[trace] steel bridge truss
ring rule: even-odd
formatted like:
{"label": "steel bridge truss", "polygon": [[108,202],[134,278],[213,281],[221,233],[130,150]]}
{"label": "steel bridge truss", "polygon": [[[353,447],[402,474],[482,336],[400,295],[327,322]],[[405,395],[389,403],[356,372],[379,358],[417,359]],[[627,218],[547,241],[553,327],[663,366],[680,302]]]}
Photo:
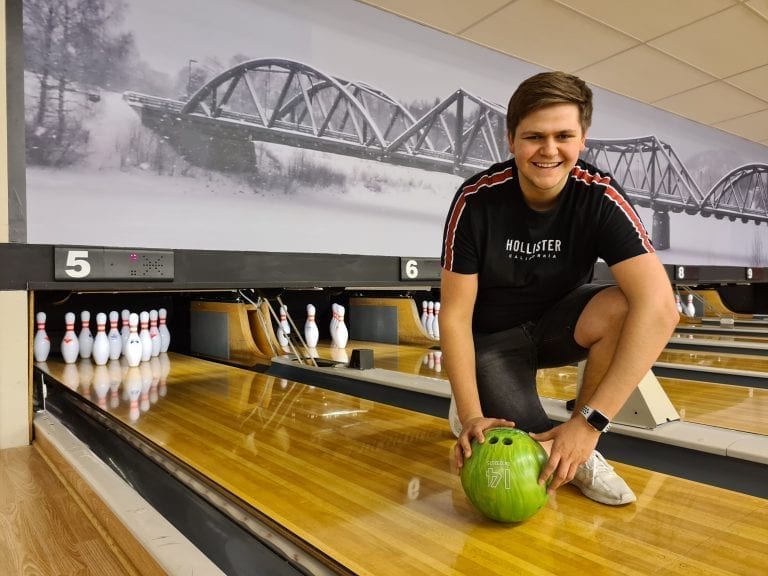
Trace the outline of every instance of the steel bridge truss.
{"label": "steel bridge truss", "polygon": [[[187,102],[128,92],[123,97],[142,114],[143,121],[193,161],[226,167],[227,158],[240,157],[240,169],[252,162],[254,141],[275,142],[454,174],[466,177],[508,158],[505,108],[459,89],[416,119],[407,108],[383,91],[363,83],[333,77],[307,64],[282,58],[261,58],[238,64],[208,81]],[[657,213],[680,212],[757,222],[768,221],[768,165],[754,164],[740,167],[723,177],[710,191],[703,193],[671,146],[652,136],[629,139],[589,139],[582,157],[589,162],[608,169],[636,204],[653,209]],[[239,148],[212,152],[217,140]],[[196,133],[201,143],[196,144],[189,141]]]}

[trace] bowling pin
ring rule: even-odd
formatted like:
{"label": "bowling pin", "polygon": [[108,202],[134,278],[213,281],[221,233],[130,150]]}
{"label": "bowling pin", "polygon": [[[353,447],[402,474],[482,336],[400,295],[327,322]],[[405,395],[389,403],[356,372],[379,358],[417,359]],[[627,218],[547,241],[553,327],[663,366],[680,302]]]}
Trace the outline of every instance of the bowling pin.
{"label": "bowling pin", "polygon": [[67,312],[65,315],[65,333],[61,343],[60,350],[65,363],[72,364],[76,362],[79,355],[79,341],[74,330],[75,318],[75,314],[71,312]]}
{"label": "bowling pin", "polygon": [[427,332],[429,336],[433,336],[433,332],[434,310],[434,302],[429,300],[428,304],[427,327]]}
{"label": "bowling pin", "polygon": [[90,311],[81,311],[81,330],[78,336],[80,357],[84,359],[90,358],[92,353],[93,341],[93,336],[90,330],[89,324],[90,324]]}
{"label": "bowling pin", "polygon": [[130,311],[127,309],[123,309],[121,313],[121,332],[122,350],[121,352],[124,356],[125,352],[125,348],[128,338],[130,331],[129,323]]}
{"label": "bowling pin", "polygon": [[422,301],[422,308],[421,323],[426,332],[427,328],[428,306],[428,302],[429,301],[426,300]]}
{"label": "bowling pin", "polygon": [[334,303],[332,306],[332,316],[329,327],[329,332],[331,336],[332,343],[332,347],[337,347],[336,340],[336,326],[338,322],[338,305]]}
{"label": "bowling pin", "polygon": [[348,330],[344,321],[345,309],[342,305],[337,306],[337,315],[338,317],[336,327],[336,346],[339,348],[346,348],[348,340]]}
{"label": "bowling pin", "polygon": [[140,320],[140,325],[139,336],[142,346],[141,361],[145,362],[150,359],[152,351],[152,344],[149,332],[149,313],[145,311],[142,311],[139,316]]}
{"label": "bowling pin", "polygon": [[676,293],[675,296],[676,307],[679,313],[683,315],[683,308],[681,299],[679,294]]}
{"label": "bowling pin", "polygon": [[161,339],[158,327],[158,310],[151,310],[149,313],[150,324],[149,333],[151,340],[151,357],[156,357],[159,355],[161,347]]}
{"label": "bowling pin", "polygon": [[432,334],[434,338],[439,340],[440,336],[439,325],[439,315],[441,304],[438,300],[434,305],[434,315],[432,327]]}
{"label": "bowling pin", "polygon": [[135,313],[131,313],[129,317],[129,336],[126,342],[125,357],[129,367],[138,367],[141,361],[143,349],[142,343],[138,331],[139,316]]}
{"label": "bowling pin", "polygon": [[45,362],[49,354],[51,345],[50,340],[47,334],[45,326],[46,322],[46,312],[38,312],[36,316],[36,332],[33,345],[33,353],[36,362]]}
{"label": "bowling pin", "polygon": [[316,323],[315,318],[316,310],[314,305],[308,303],[307,308],[307,318],[305,324],[304,331],[305,341],[308,348],[314,348],[317,346],[319,339],[319,329]]}
{"label": "bowling pin", "polygon": [[696,315],[696,311],[695,306],[693,302],[693,296],[694,295],[690,294],[687,297],[687,306],[686,310],[687,314],[691,317],[693,317]]}
{"label": "bowling pin", "polygon": [[122,350],[122,338],[120,333],[117,328],[119,315],[117,311],[112,311],[109,313],[110,329],[107,335],[109,344],[109,360],[115,360],[120,357]]}
{"label": "bowling pin", "polygon": [[159,325],[159,329],[161,340],[161,345],[160,352],[164,353],[168,351],[171,339],[170,331],[167,326],[167,310],[164,308],[160,308],[158,311]]}
{"label": "bowling pin", "polygon": [[285,352],[290,352],[289,342],[290,326],[287,320],[287,306],[284,305],[280,307],[279,316],[279,322],[277,332],[277,337],[280,345]]}
{"label": "bowling pin", "polygon": [[94,363],[98,366],[104,366],[109,358],[110,350],[109,340],[106,333],[106,314],[100,311],[97,315],[97,332],[92,345],[92,354]]}

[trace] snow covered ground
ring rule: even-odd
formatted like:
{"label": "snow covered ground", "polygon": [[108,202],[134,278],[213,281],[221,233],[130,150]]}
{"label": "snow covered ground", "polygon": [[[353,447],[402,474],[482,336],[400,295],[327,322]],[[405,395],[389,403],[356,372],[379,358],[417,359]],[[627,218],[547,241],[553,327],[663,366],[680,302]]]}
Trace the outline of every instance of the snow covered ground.
{"label": "snow covered ground", "polygon": [[[443,223],[451,199],[462,179],[455,176],[272,144],[258,144],[270,158],[273,170],[282,174],[266,174],[261,180],[280,185],[273,188],[256,188],[240,177],[194,169],[187,175],[159,175],[146,163],[125,166],[130,141],[141,128],[138,116],[117,94],[105,94],[98,115],[89,121],[89,150],[84,164],[60,169],[27,166],[28,238],[29,243],[81,244],[140,247],[338,253],[417,256],[439,256]],[[302,179],[289,181],[291,166],[305,164],[330,171],[338,184],[316,187]]]}

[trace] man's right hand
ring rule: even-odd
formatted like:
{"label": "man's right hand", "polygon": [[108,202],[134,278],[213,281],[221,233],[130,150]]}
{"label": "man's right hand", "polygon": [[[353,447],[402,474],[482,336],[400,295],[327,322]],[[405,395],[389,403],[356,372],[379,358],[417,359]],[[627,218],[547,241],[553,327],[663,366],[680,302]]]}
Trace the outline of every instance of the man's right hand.
{"label": "man's right hand", "polygon": [[515,428],[515,423],[506,419],[488,418],[481,416],[477,416],[469,419],[462,423],[462,431],[458,439],[454,449],[455,459],[458,472],[460,473],[462,467],[465,459],[470,458],[472,454],[471,443],[473,438],[482,444],[485,440],[484,432],[490,428],[503,427]]}

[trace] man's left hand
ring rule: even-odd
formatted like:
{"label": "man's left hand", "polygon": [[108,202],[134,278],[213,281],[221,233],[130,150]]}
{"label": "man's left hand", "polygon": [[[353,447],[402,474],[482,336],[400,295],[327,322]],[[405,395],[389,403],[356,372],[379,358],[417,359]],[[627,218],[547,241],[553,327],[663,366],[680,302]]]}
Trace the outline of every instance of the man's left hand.
{"label": "man's left hand", "polygon": [[589,425],[581,416],[577,415],[566,422],[546,432],[537,434],[529,434],[532,438],[541,443],[553,440],[548,461],[542,469],[539,479],[539,484],[545,484],[551,476],[551,481],[548,488],[549,493],[553,494],[560,486],[569,482],[573,479],[579,466],[587,460],[596,446],[600,433]]}

